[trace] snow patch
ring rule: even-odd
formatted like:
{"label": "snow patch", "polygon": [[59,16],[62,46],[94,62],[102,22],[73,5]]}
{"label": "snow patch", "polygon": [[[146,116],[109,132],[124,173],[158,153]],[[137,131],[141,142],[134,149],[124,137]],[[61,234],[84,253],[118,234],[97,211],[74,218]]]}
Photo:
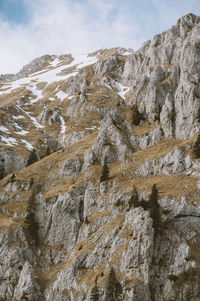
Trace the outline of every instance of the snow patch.
{"label": "snow patch", "polygon": [[32,151],[34,148],[31,143],[30,143],[23,139],[20,140],[25,144],[25,145],[28,150]]}
{"label": "snow patch", "polygon": [[18,145],[17,140],[14,138],[8,138],[1,136],[0,135],[1,141],[6,143],[6,145],[11,146]]}
{"label": "snow patch", "polygon": [[16,123],[14,123],[14,127],[21,130],[23,128],[20,126]]}
{"label": "snow patch", "polygon": [[111,86],[110,86],[106,83],[103,84],[108,88],[108,89],[113,90]]}
{"label": "snow patch", "polygon": [[73,97],[74,99],[74,95],[66,97],[71,100]]}
{"label": "snow patch", "polygon": [[24,136],[25,135],[29,132],[25,130],[21,130],[23,131],[15,132],[15,134]]}
{"label": "snow patch", "polygon": [[75,57],[75,61],[79,61],[78,65],[79,63],[78,69],[82,68],[89,65],[96,63],[98,60],[99,59],[95,56],[89,56],[86,54],[81,54],[83,55],[78,55]]}
{"label": "snow patch", "polygon": [[122,83],[117,83],[116,81],[116,86],[118,90],[118,94],[121,98],[125,99],[125,96],[127,92],[132,88],[128,87],[127,87],[121,84]]}
{"label": "snow patch", "polygon": [[50,64],[52,67],[56,67],[60,62],[60,59],[59,58],[55,58]]}
{"label": "snow patch", "polygon": [[18,116],[12,116],[14,120],[15,119],[21,119],[26,118],[24,116],[20,115]]}
{"label": "snow patch", "polygon": [[35,127],[40,128],[44,128],[44,126],[38,123],[37,119],[35,117],[31,116],[28,114],[27,114],[31,120],[32,122],[35,126]]}
{"label": "snow patch", "polygon": [[5,132],[3,133],[9,134],[10,132],[6,127],[2,126],[0,126],[0,131]]}
{"label": "snow patch", "polygon": [[96,130],[98,128],[95,126],[91,126],[93,127],[84,128],[87,130]]}
{"label": "snow patch", "polygon": [[37,89],[36,84],[31,84],[27,86],[27,88],[32,94],[36,96],[36,98],[30,101],[31,104],[36,103],[39,99],[43,97],[42,93],[41,91]]}
{"label": "snow patch", "polygon": [[61,125],[61,134],[64,134],[66,130],[66,127],[64,119],[61,115],[60,117]]}
{"label": "snow patch", "polygon": [[[79,69],[84,67],[95,63],[99,60],[97,56],[88,56],[88,54],[78,54],[73,56],[73,60],[70,64],[66,65],[62,65],[49,70],[50,69],[44,69],[39,72],[31,74],[24,78],[19,79],[12,82],[6,83],[0,88],[3,89],[10,89],[6,91],[0,91],[0,95],[3,94],[7,94],[11,92],[13,90],[25,85],[31,92],[38,97],[34,100],[32,100],[32,103],[36,102],[38,99],[42,97],[41,93],[40,91],[36,89],[32,90],[32,88],[34,88],[35,83],[32,81],[46,82],[49,84],[55,81],[59,81],[61,79],[65,80],[71,76],[75,76],[78,72],[79,71],[74,71],[68,74],[65,74],[61,72],[64,71],[69,68],[73,67],[73,66]],[[56,59],[53,64],[53,61],[51,64],[56,65]]]}
{"label": "snow patch", "polygon": [[67,96],[67,94],[62,91],[60,91],[56,93],[56,95],[62,102]]}
{"label": "snow patch", "polygon": [[29,112],[27,112],[22,109],[18,104],[17,106],[18,108],[31,119],[32,123],[36,126],[34,127],[40,128],[44,128],[44,126],[38,123],[37,119],[29,114],[31,113]]}

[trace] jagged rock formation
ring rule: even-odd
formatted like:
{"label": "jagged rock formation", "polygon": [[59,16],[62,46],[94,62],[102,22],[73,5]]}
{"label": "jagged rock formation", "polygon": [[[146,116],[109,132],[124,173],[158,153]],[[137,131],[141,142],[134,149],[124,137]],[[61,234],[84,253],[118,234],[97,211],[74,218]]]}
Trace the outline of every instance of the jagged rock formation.
{"label": "jagged rock formation", "polygon": [[[199,68],[200,18],[190,14],[178,20],[177,24],[167,31],[155,36],[153,40],[147,42],[136,52],[120,48],[101,50],[94,53],[81,55],[44,56],[33,61],[15,75],[2,75],[0,90],[0,294],[0,300],[15,301],[23,300],[38,301],[77,301],[90,300],[91,291],[96,283],[100,300],[106,301],[108,276],[112,268],[123,289],[121,300],[168,301],[200,300],[200,259],[199,255],[200,203],[199,193],[200,185],[200,163],[192,151],[197,140],[200,124],[200,72]],[[154,204],[148,198],[155,183],[158,190],[158,203]],[[106,161],[109,170],[106,182],[101,180],[102,171]],[[134,186],[138,193],[138,202],[130,202]]]}

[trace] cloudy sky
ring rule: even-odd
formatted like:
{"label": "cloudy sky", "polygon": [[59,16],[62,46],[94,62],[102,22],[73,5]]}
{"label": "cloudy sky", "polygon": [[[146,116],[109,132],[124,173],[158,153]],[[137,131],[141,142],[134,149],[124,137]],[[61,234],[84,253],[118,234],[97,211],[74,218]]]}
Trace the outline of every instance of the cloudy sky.
{"label": "cloudy sky", "polygon": [[200,11],[199,0],[0,0],[0,74],[5,73],[15,73],[24,65],[34,58],[46,54],[77,53],[89,52],[98,49],[115,47],[119,46],[129,48],[138,49],[144,41],[151,39],[154,35],[163,31],[174,25],[181,16],[191,12],[200,16]]}

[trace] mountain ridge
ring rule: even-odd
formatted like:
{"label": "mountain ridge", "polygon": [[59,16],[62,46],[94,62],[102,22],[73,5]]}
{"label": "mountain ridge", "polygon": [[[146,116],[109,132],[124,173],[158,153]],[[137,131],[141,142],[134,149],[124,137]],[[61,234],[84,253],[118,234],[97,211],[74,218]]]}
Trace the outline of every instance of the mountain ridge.
{"label": "mountain ridge", "polygon": [[[107,301],[112,300],[177,301],[200,300],[199,280],[200,266],[199,250],[200,204],[199,192],[200,186],[200,163],[194,152],[194,146],[199,134],[200,88],[199,50],[200,34],[200,17],[190,14],[178,20],[177,24],[167,31],[157,35],[135,52],[123,48],[103,49],[90,54],[78,55],[46,56],[36,59],[22,69],[15,78],[7,75],[1,76],[0,97],[0,249],[1,256],[0,285],[0,300],[61,301],[75,301],[92,300],[92,291],[96,284],[97,300]],[[120,282],[122,289],[111,293],[108,282],[113,267],[116,283]],[[105,163],[108,167],[108,173],[102,177]]]}

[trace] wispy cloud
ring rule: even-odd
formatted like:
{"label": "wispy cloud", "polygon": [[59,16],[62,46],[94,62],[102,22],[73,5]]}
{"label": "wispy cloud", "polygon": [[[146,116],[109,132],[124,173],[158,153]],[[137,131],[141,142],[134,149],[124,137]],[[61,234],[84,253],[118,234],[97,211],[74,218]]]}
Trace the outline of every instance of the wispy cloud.
{"label": "wispy cloud", "polygon": [[66,0],[60,0],[54,1],[48,0],[36,0],[32,1],[24,0],[30,14],[29,21],[26,25],[17,25],[4,20],[0,19],[0,38],[1,42],[0,51],[0,73],[15,72],[24,64],[36,57],[45,54],[77,52],[87,52],[103,48],[119,46],[137,48],[143,40],[141,33],[141,29],[134,21],[131,17],[128,8],[120,4],[116,10],[116,3],[119,1],[91,0],[80,1]]}
{"label": "wispy cloud", "polygon": [[139,1],[133,0],[71,0],[20,0],[25,6],[27,14],[28,22],[19,24],[14,23],[7,20],[0,15],[0,73],[16,72],[25,64],[34,58],[44,54],[76,53],[87,52],[103,48],[115,47],[119,46],[137,49],[147,39],[152,37],[152,35],[168,28],[182,15],[190,11],[189,7],[198,7],[197,1],[193,0],[189,1],[191,5],[188,6],[188,0],[183,0],[181,10],[179,0],[143,0]]}

